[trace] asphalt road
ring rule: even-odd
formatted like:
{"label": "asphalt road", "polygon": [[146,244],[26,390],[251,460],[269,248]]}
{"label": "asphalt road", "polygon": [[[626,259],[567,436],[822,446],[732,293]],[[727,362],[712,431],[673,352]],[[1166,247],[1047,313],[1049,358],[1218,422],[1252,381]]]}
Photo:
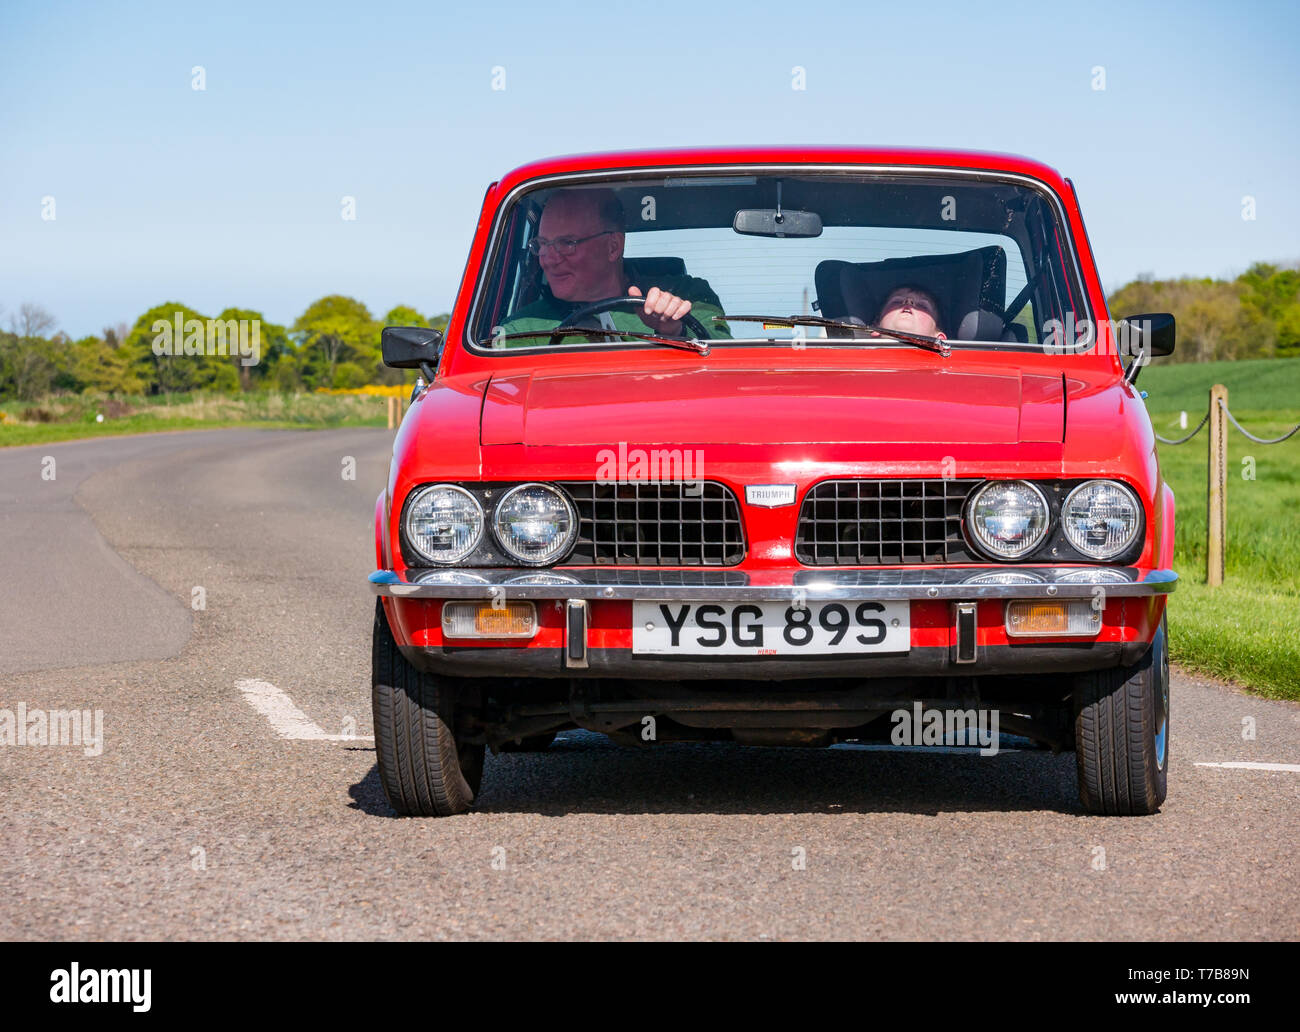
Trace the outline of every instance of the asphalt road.
{"label": "asphalt road", "polygon": [[[625,751],[592,734],[568,733],[547,754],[490,756],[477,811],[445,820],[395,819],[379,788],[371,742],[337,737],[372,734],[368,685],[373,501],[385,479],[392,435],[379,429],[324,432],[222,431],[153,435],[0,450],[0,711],[102,710],[102,753],[75,746],[0,746],[0,939],[405,938],[1295,939],[1300,932],[1300,866],[1293,861],[1300,821],[1300,772],[1197,766],[1204,762],[1300,763],[1300,709],[1181,674],[1173,681],[1170,791],[1163,812],[1147,819],[1085,817],[1075,802],[1073,757],[1032,751],[977,755],[679,745]],[[248,681],[274,685],[300,712],[315,738],[285,740],[247,698]],[[356,480],[342,477],[347,458],[355,459]],[[1249,716],[1257,737],[1241,738]]]}

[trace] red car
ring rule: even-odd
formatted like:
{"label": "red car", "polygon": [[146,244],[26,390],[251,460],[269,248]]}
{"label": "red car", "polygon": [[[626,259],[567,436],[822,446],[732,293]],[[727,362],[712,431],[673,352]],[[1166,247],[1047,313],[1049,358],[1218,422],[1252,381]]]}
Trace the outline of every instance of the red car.
{"label": "red car", "polygon": [[386,364],[422,370],[375,513],[373,700],[379,774],[399,814],[446,815],[466,811],[478,795],[486,749],[543,750],[562,729],[585,728],[637,746],[685,739],[809,747],[855,740],[997,748],[1003,734],[1076,754],[1080,803],[1093,814],[1153,814],[1166,796],[1169,701],[1165,601],[1173,587],[1174,499],[1160,472],[1151,424],[1134,382],[1146,360],[1173,350],[1173,317],[1160,313],[1111,322],[1072,183],[1037,162],[1003,155],[911,150],[769,147],[605,154],[551,159],[517,169],[489,187],[447,331],[389,326],[382,336]]}

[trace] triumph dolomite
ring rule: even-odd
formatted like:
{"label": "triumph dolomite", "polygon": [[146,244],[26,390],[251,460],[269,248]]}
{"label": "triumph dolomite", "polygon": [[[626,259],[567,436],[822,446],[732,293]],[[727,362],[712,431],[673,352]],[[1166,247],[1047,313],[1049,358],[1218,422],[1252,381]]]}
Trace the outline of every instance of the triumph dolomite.
{"label": "triumph dolomite", "polygon": [[381,344],[386,365],[420,372],[375,512],[373,702],[379,778],[399,814],[450,815],[469,809],[479,792],[486,750],[544,750],[561,730],[583,728],[638,746],[685,740],[800,747],[890,739],[891,715],[994,713],[996,730],[1076,757],[1081,808],[1096,814],[1153,814],[1166,796],[1170,720],[1165,600],[1173,589],[1174,497],[1161,475],[1151,424],[1135,382],[1145,362],[1174,348],[1173,317],[1154,313],[1111,320],[1071,180],[1032,160],[992,154],[840,147],[769,147],[604,154],[546,160],[517,169],[488,188],[448,327],[386,327]]}

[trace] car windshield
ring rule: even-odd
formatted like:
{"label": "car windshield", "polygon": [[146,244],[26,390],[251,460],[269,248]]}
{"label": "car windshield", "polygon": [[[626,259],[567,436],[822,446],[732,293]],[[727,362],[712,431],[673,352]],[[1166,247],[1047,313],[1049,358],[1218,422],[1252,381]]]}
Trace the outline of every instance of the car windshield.
{"label": "car windshield", "polygon": [[[471,319],[470,346],[493,353],[530,349],[650,348],[656,343],[620,334],[708,340],[714,345],[795,342],[899,346],[938,339],[947,347],[1038,348],[1058,322],[1089,318],[1067,236],[1048,191],[1008,178],[931,173],[879,174],[794,170],[753,174],[680,174],[573,181],[521,190],[501,212]],[[576,325],[587,333],[548,333]]]}

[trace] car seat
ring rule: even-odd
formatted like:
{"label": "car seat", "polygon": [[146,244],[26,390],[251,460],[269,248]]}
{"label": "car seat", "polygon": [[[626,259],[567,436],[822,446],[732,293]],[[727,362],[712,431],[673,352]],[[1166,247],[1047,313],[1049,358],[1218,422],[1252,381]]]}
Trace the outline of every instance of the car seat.
{"label": "car seat", "polygon": [[[899,286],[913,284],[930,292],[938,302],[941,329],[953,339],[984,340],[1017,340],[1016,330],[1024,331],[1024,327],[1007,327],[1001,318],[1006,290],[1006,252],[1000,245],[992,245],[964,252],[888,259],[860,264],[830,259],[818,263],[814,276],[820,314],[828,319],[874,323],[887,296]],[[854,332],[827,328],[829,337],[851,337]]]}

